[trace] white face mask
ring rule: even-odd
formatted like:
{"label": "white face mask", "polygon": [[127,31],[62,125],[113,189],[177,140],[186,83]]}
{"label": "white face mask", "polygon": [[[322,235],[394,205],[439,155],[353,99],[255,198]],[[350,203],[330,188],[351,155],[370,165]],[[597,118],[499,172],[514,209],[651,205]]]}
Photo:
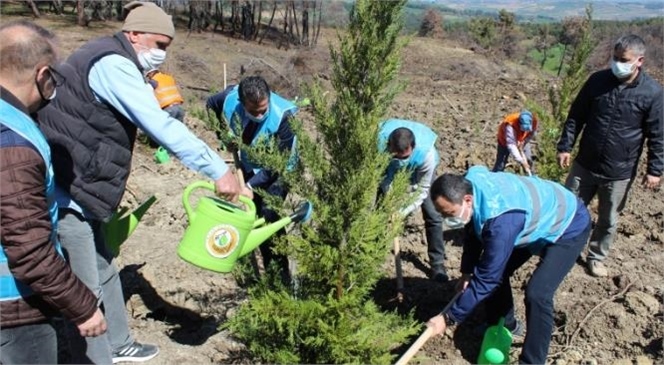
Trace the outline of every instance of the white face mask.
{"label": "white face mask", "polygon": [[457,216],[444,218],[444,224],[451,229],[457,229],[462,227],[469,223],[471,219],[470,214],[467,219],[463,218],[466,208],[466,204],[462,204],[462,209],[459,215]]}
{"label": "white face mask", "polygon": [[611,60],[611,69],[613,73],[617,78],[622,79],[627,78],[632,75],[633,71],[633,67],[635,66],[636,60],[634,63],[630,63],[616,62],[615,60]]}
{"label": "white face mask", "polygon": [[166,58],[166,51],[156,48],[147,48],[146,46],[146,50],[139,52],[137,56],[140,63],[143,68],[145,72],[157,69],[163,64]]}

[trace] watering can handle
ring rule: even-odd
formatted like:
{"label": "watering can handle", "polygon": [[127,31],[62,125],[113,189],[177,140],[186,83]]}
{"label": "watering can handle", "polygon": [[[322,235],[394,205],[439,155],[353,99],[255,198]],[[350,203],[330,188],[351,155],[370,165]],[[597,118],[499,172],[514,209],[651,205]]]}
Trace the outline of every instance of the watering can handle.
{"label": "watering can handle", "polygon": [[[186,187],[183,193],[183,205],[189,221],[193,221],[195,218],[195,214],[189,202],[189,197],[192,191],[198,188],[201,188],[212,191],[213,193],[216,192],[215,187],[211,182],[205,181],[196,181]],[[249,211],[255,211],[255,206],[252,200],[246,196],[240,195],[239,198],[240,202],[246,206]]]}
{"label": "watering can handle", "polygon": [[215,192],[215,188],[213,184],[209,182],[205,181],[196,181],[186,187],[183,193],[183,205],[189,221],[191,222],[195,219],[195,215],[193,210],[189,202],[189,197],[192,191],[198,188],[203,188]]}

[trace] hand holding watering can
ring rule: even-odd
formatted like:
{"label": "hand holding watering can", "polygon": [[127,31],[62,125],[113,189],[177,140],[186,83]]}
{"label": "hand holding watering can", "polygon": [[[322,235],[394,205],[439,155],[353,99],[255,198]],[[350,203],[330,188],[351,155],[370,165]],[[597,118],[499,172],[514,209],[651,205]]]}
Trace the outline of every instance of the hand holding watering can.
{"label": "hand holding watering can", "polygon": [[301,205],[294,213],[275,222],[267,224],[264,218],[257,218],[256,209],[252,200],[244,196],[239,197],[240,202],[245,208],[215,197],[204,197],[199,199],[194,210],[191,206],[189,200],[190,194],[196,189],[200,188],[215,192],[215,187],[211,183],[200,181],[190,184],[183,193],[183,204],[189,220],[189,225],[178,247],[178,255],[186,261],[196,266],[217,272],[230,272],[234,266],[237,259],[251,252],[275,233],[290,223],[307,221],[310,217],[312,212],[312,205],[308,202]]}

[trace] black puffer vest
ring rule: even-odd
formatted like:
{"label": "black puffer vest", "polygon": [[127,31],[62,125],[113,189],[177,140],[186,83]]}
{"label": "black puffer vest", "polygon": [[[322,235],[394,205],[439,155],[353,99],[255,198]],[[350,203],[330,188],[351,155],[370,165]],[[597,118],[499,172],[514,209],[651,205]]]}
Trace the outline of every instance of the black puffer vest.
{"label": "black puffer vest", "polygon": [[57,97],[38,113],[39,125],[50,145],[57,185],[70,193],[74,200],[97,220],[108,221],[118,206],[124,193],[131,166],[132,152],[136,134],[136,126],[110,105],[97,101],[88,83],[88,74],[93,65],[102,57],[112,54],[117,54],[133,61],[138,69],[142,69],[133,48],[122,32],[110,37],[105,37],[88,42],[72,54],[58,69],[66,78],[65,84],[57,88]]}

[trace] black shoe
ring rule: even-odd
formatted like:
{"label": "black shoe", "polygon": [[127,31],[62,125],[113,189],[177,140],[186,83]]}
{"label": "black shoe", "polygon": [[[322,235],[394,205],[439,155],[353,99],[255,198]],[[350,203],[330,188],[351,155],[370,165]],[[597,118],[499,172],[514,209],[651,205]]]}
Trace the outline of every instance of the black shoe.
{"label": "black shoe", "polygon": [[157,346],[148,344],[143,344],[135,342],[118,351],[113,352],[112,357],[112,361],[114,364],[120,362],[143,362],[149,360],[153,358],[159,353],[159,349]]}
{"label": "black shoe", "polygon": [[449,277],[446,272],[445,268],[441,265],[437,265],[432,268],[431,276],[431,280],[432,280],[439,283],[445,283],[445,282],[449,281]]}

